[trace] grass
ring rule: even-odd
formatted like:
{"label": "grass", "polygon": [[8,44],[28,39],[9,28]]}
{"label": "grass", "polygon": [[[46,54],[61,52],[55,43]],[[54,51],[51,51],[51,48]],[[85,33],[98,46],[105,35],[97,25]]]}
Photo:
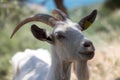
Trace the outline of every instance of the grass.
{"label": "grass", "polygon": [[[120,53],[119,55],[120,49],[119,43],[120,39],[119,33],[120,34],[119,29],[120,31],[120,22],[119,24],[120,18],[120,11],[118,10],[114,12],[109,14],[109,10],[100,7],[95,5],[91,7],[89,6],[81,8],[77,8],[70,10],[69,11],[70,16],[73,21],[79,21],[82,16],[84,16],[91,12],[94,8],[94,7],[98,9],[98,14],[97,18],[95,22],[88,30],[84,31],[84,34],[93,41],[96,48],[96,54],[94,58],[90,62],[89,60],[90,71],[91,75],[90,80],[114,80],[118,78],[120,78],[120,67],[119,69],[120,63]],[[35,39],[34,38],[31,33],[30,30],[30,25],[33,24],[34,22],[27,24],[19,31],[17,33],[12,39],[10,39],[11,31],[12,33],[13,29],[19,21],[19,20],[14,22],[12,21],[10,16],[6,19],[5,15],[2,14],[1,18],[0,19],[1,23],[0,24],[0,80],[11,80],[11,76],[13,76],[13,73],[11,63],[10,65],[9,61],[14,54],[19,51],[23,51],[28,48],[33,49],[42,48],[49,49],[49,45],[45,42],[42,42]],[[35,23],[36,24],[47,29],[49,28],[45,25],[41,23]],[[17,13],[22,11],[19,11],[19,8],[17,8],[18,10],[16,13],[12,14],[13,18],[16,19],[15,16]],[[18,17],[20,15],[21,18],[20,20],[24,18],[27,15],[21,15],[19,13]],[[29,15],[34,13],[33,12],[29,14]],[[51,31],[51,28],[48,29]],[[7,20],[6,22],[4,21]],[[13,9],[12,11],[14,11]]]}

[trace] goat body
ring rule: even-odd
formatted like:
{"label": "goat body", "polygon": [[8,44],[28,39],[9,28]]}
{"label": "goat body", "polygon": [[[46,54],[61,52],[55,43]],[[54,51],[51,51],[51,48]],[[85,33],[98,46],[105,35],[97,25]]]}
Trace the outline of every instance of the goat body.
{"label": "goat body", "polygon": [[14,55],[11,60],[11,64],[13,65],[14,73],[15,73],[14,78],[14,80],[45,80],[46,77],[51,64],[51,60],[50,55],[48,51],[43,49],[33,50],[27,49],[23,52],[19,52]]}

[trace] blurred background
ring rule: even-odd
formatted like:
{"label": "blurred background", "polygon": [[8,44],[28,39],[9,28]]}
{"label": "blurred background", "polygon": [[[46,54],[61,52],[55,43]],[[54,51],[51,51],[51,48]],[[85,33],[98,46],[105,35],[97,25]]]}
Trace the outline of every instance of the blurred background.
{"label": "blurred background", "polygon": [[0,80],[12,80],[13,72],[12,65],[11,67],[10,60],[11,58],[16,52],[23,51],[26,49],[35,49],[42,48],[50,50],[49,46],[50,45],[44,42],[41,42],[35,39],[34,38],[31,33],[30,29],[30,25],[33,24],[33,23],[50,30],[52,29],[50,27],[38,22],[32,22],[27,24],[19,31],[17,33],[11,40],[10,36],[13,30],[18,23],[24,19],[33,15],[37,13],[44,13],[51,14],[52,9],[58,8],[65,12],[72,20],[77,22],[83,17],[89,14],[93,9],[97,9],[98,11],[97,19],[94,23],[88,30],[84,31],[84,34],[91,40],[92,40],[96,48],[96,52],[95,57],[91,60],[89,61],[90,73],[90,80],[120,80],[120,30],[120,0],[0,0]]}

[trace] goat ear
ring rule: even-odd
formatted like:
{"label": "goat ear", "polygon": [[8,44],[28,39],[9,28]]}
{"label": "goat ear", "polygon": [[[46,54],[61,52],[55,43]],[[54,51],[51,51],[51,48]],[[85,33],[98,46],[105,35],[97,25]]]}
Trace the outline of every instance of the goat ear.
{"label": "goat ear", "polygon": [[48,32],[44,29],[38,27],[37,25],[33,24],[31,27],[31,31],[34,37],[39,40],[44,41],[48,41],[46,42],[52,43],[53,41],[53,40],[50,34],[48,34]]}
{"label": "goat ear", "polygon": [[97,10],[93,10],[89,15],[81,19],[78,24],[82,27],[82,31],[87,29],[89,26],[90,28],[90,26],[95,20],[97,14]]}

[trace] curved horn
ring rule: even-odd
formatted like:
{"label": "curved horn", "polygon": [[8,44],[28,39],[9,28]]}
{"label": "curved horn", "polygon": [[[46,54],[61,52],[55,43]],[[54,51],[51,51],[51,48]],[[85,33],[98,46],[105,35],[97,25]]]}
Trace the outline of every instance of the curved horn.
{"label": "curved horn", "polygon": [[54,27],[57,20],[58,19],[56,19],[53,17],[49,15],[45,14],[36,14],[35,16],[28,18],[19,23],[14,30],[10,38],[12,38],[17,31],[25,24],[29,22],[35,21],[39,21],[51,26]]}
{"label": "curved horn", "polygon": [[67,19],[68,17],[65,13],[58,9],[56,9],[52,11],[53,16],[58,20],[62,20],[63,21]]}

